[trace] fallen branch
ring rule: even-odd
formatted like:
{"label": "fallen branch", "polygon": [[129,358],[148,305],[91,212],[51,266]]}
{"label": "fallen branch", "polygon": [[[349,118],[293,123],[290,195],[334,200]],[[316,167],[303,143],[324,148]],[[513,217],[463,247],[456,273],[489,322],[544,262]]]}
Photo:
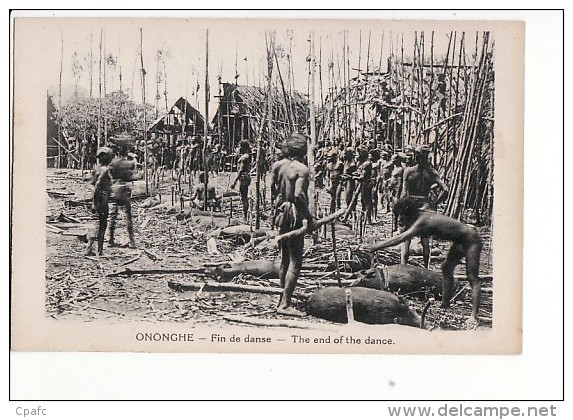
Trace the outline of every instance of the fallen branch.
{"label": "fallen branch", "polygon": [[130,259],[123,263],[121,264],[123,265],[127,265],[132,263],[138,260],[143,254],[141,253],[136,256]]}
{"label": "fallen branch", "polygon": [[[179,292],[188,291],[197,291],[202,289],[202,292],[237,292],[256,293],[265,294],[280,295],[283,293],[283,289],[278,287],[272,287],[254,286],[234,284],[225,283],[207,282],[206,283],[192,282],[187,283],[175,281],[169,281],[168,286],[172,289]],[[308,294],[300,293],[295,293],[295,295],[306,297]]]}
{"label": "fallen branch", "polygon": [[63,230],[51,224],[46,223],[46,230],[53,233],[62,233],[63,231]]}
{"label": "fallen branch", "polygon": [[105,276],[110,277],[128,276],[146,274],[152,275],[153,274],[205,274],[205,268],[172,268],[135,269],[131,269],[128,267],[110,272]]}

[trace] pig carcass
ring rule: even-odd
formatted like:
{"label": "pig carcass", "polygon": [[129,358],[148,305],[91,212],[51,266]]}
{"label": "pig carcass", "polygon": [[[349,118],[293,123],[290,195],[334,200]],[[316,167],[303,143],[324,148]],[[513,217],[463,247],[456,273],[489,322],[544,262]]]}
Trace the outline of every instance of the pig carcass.
{"label": "pig carcass", "polygon": [[400,264],[364,270],[360,271],[360,277],[349,286],[352,287],[362,287],[379,290],[387,290],[398,293],[414,295],[418,293],[423,294],[428,291],[435,294],[441,294],[443,278],[442,273],[415,266]]}
{"label": "pig carcass", "polygon": [[[402,300],[397,296],[389,292],[381,290],[375,290],[363,287],[354,287],[350,289],[353,304],[354,320],[368,324],[397,324],[420,327],[422,318]],[[346,307],[346,295],[345,288],[333,287],[320,288],[312,294],[307,301],[307,313],[313,316],[335,322],[344,323],[348,322]]]}

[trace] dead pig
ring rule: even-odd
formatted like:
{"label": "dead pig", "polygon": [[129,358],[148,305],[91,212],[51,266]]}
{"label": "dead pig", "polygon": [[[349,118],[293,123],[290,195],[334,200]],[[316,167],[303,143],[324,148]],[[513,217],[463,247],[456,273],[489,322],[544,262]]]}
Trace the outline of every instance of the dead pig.
{"label": "dead pig", "polygon": [[267,279],[272,278],[277,278],[279,269],[277,262],[266,260],[251,260],[253,261],[233,262],[222,263],[212,267],[208,267],[205,271],[208,274],[215,277],[220,281],[224,282],[231,281],[236,276],[240,274],[249,274],[258,277]]}
{"label": "dead pig", "polygon": [[[422,318],[403,301],[395,295],[389,292],[361,287],[352,287],[351,292],[355,320],[368,324],[397,324],[420,327]],[[335,322],[348,323],[346,308],[346,297],[345,288],[333,287],[320,288],[307,299],[307,313],[313,316]]]}
{"label": "dead pig", "polygon": [[398,292],[401,294],[410,294],[423,293],[426,291],[435,292],[441,295],[443,278],[442,273],[415,266],[400,264],[360,271],[360,277],[349,286],[354,287],[358,286],[378,290],[388,290],[392,292]]}

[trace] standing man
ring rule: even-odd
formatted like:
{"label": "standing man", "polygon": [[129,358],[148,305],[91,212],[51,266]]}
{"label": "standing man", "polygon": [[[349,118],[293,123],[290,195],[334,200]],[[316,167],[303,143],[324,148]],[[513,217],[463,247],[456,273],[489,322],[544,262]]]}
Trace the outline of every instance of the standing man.
{"label": "standing man", "polygon": [[338,153],[335,149],[329,151],[328,155],[328,162],[326,168],[328,175],[329,182],[328,189],[331,195],[330,206],[330,212],[331,214],[341,207],[342,181],[342,175],[344,170],[344,166],[338,159]]}
{"label": "standing man", "polygon": [[244,220],[247,220],[249,208],[248,195],[248,189],[251,182],[250,172],[251,170],[251,150],[250,143],[246,140],[241,140],[239,148],[240,154],[241,155],[238,161],[238,173],[236,178],[231,187],[233,190],[238,182],[239,182],[239,188],[243,209]]}
{"label": "standing man", "polygon": [[356,181],[355,176],[357,169],[357,167],[354,161],[354,151],[350,146],[344,150],[343,159],[344,167],[343,174],[345,194],[345,198],[347,207],[351,204],[354,194],[356,186]]}
{"label": "standing man", "polygon": [[92,207],[92,211],[98,215],[97,235],[95,232],[88,232],[88,242],[86,251],[86,255],[93,255],[93,243],[97,237],[98,247],[98,255],[103,255],[103,247],[109,212],[109,200],[113,179],[108,166],[111,162],[114,156],[113,150],[105,146],[98,149],[96,156],[100,163],[99,167],[94,170],[94,175],[92,179],[92,183],[95,187]]}
{"label": "standing man", "polygon": [[[402,189],[400,198],[409,197],[417,200],[422,203],[430,204],[432,210],[437,211],[437,205],[447,198],[448,188],[436,170],[431,165],[428,158],[431,149],[426,145],[421,145],[415,152],[415,166],[404,168]],[[424,267],[429,268],[430,249],[429,238],[423,236],[419,238],[422,245],[423,253]],[[409,258],[410,239],[406,239],[402,244],[401,263],[406,264]],[[436,184],[441,190],[441,194],[438,195],[434,202],[430,202],[429,197],[432,187]]]}
{"label": "standing man", "polygon": [[369,155],[368,159],[370,160],[372,165],[371,186],[371,202],[372,210],[374,218],[377,222],[378,218],[378,183],[380,171],[380,153],[378,149],[374,148],[369,151]]}
{"label": "standing man", "polygon": [[365,214],[367,223],[371,224],[372,220],[372,164],[369,158],[368,148],[360,146],[357,151],[359,168],[358,169],[358,177],[361,187],[361,204],[362,212]]}
{"label": "standing man", "polygon": [[[307,138],[301,134],[293,133],[285,143],[283,150],[283,156],[288,160],[279,166],[277,184],[279,189],[278,193],[277,206],[275,210],[274,225],[278,227],[281,234],[303,227],[303,219],[307,220],[308,229],[312,230],[316,222],[315,217],[310,213],[308,192],[309,182],[309,169],[304,162],[307,152]],[[303,316],[303,313],[291,307],[291,299],[299,277],[303,259],[304,236],[300,235],[280,241],[279,245],[281,254],[281,260],[279,274],[283,292],[278,305],[277,313],[292,316]]]}
{"label": "standing man", "polygon": [[109,247],[118,246],[115,242],[115,229],[119,207],[124,207],[126,214],[126,220],[129,239],[129,248],[136,248],[135,242],[131,206],[131,188],[130,183],[137,179],[136,173],[136,164],[135,160],[131,159],[115,158],[109,165],[114,182],[112,185],[112,201],[114,204],[110,215],[109,232]]}

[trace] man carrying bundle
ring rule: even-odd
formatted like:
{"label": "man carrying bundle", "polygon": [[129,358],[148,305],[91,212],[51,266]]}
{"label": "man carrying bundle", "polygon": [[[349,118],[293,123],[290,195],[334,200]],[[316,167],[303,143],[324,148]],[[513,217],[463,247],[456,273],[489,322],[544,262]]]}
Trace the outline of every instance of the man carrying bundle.
{"label": "man carrying bundle", "polygon": [[136,174],[136,161],[131,159],[114,158],[109,166],[114,182],[112,185],[112,193],[111,200],[114,204],[110,216],[110,220],[109,233],[110,231],[109,246],[112,247],[117,246],[115,242],[115,229],[119,207],[124,207],[126,214],[127,229],[129,237],[129,248],[136,248],[135,242],[132,216],[131,205],[131,183],[139,177]]}
{"label": "man carrying bundle", "polygon": [[[278,168],[276,183],[278,187],[277,205],[275,210],[274,225],[278,227],[281,234],[289,232],[302,227],[306,218],[308,230],[312,230],[316,222],[315,217],[310,213],[308,193],[309,181],[309,168],[305,165],[304,160],[307,153],[307,139],[301,134],[293,133],[283,146],[283,154],[285,161]],[[278,305],[277,313],[292,316],[303,316],[301,312],[291,307],[291,299],[296,286],[302,265],[304,242],[304,234],[281,240],[279,244],[281,256],[279,275],[283,292]]]}

